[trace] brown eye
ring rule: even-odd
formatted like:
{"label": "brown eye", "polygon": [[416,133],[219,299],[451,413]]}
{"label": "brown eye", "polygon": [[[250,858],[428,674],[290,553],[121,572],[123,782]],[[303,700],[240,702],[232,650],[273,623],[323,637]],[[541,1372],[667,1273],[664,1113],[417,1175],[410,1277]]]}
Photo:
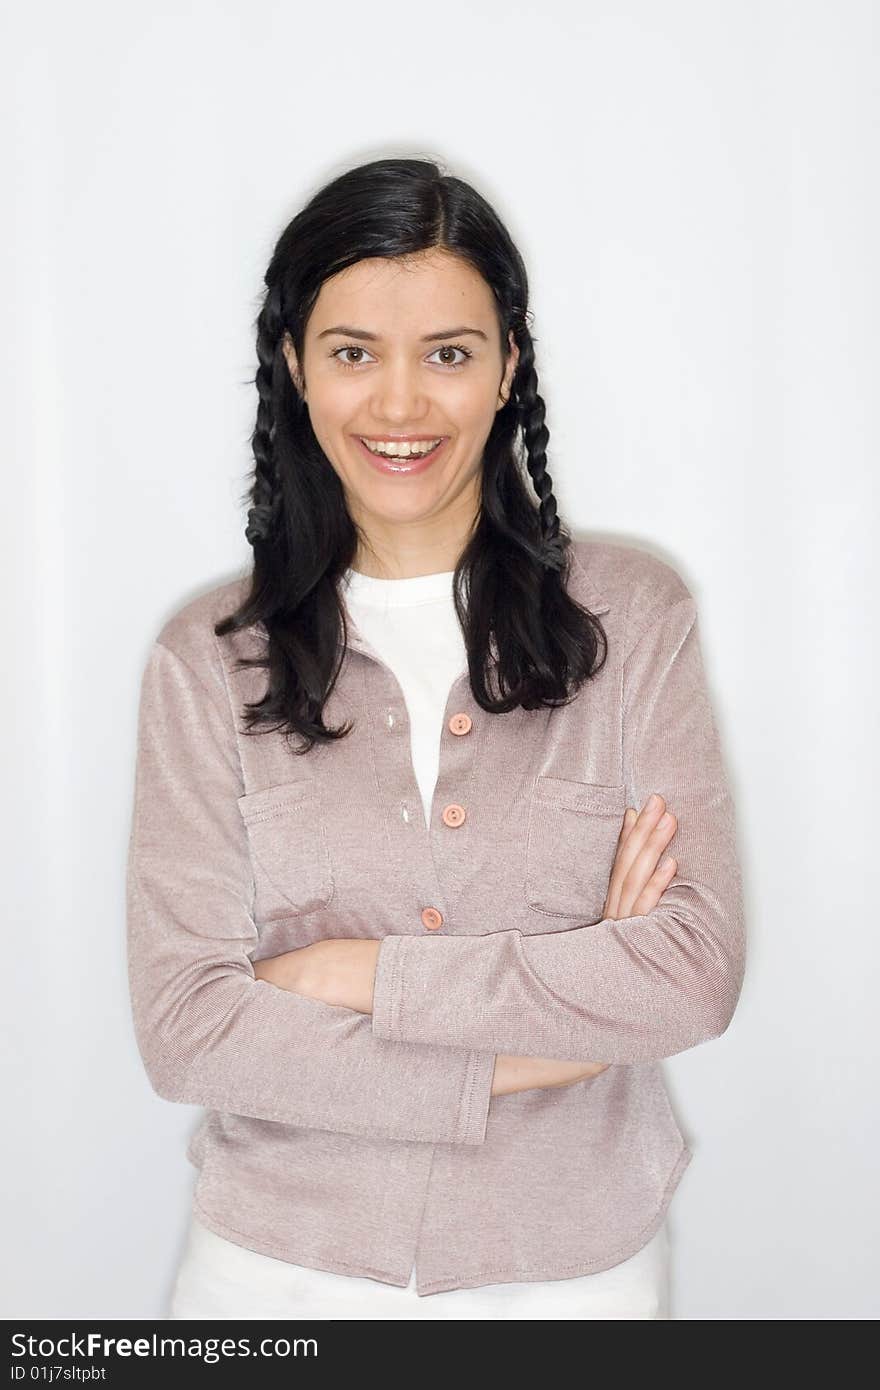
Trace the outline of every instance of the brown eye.
{"label": "brown eye", "polygon": [[330,356],[337,359],[343,367],[352,368],[362,364],[360,359],[355,361],[347,361],[342,358],[341,354],[346,353],[363,353],[367,350],[361,346],[356,344],[351,344],[342,346],[330,352]]}
{"label": "brown eye", "polygon": [[455,371],[465,365],[466,361],[471,358],[472,354],[469,350],[460,345],[454,344],[447,344],[437,349],[435,355],[438,353],[453,353],[458,352],[464,360],[462,361],[444,361],[439,364]]}

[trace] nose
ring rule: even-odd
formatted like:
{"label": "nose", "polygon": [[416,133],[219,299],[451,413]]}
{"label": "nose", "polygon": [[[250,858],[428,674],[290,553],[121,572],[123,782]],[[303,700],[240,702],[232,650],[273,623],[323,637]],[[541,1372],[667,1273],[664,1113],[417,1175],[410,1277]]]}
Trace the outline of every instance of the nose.
{"label": "nose", "polygon": [[381,379],[376,378],[373,396],[373,415],[378,420],[383,420],[399,428],[410,425],[415,428],[425,416],[428,403],[424,380],[418,368],[405,360],[395,363],[390,363],[382,373]]}

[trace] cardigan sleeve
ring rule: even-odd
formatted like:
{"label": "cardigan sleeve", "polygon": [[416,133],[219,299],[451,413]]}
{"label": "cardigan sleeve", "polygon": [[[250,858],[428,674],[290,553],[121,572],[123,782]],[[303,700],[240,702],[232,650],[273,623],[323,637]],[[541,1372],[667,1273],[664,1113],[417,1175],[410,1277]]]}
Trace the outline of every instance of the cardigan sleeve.
{"label": "cardigan sleeve", "polygon": [[126,898],[128,974],[135,1039],[151,1085],[161,1098],[288,1124],[374,1138],[478,1145],[484,1142],[495,1058],[491,1051],[385,1039],[373,1034],[368,1014],[310,999],[255,977],[252,961],[260,940],[251,911],[253,874],[237,798],[244,792],[236,736],[221,672],[195,667],[157,639],[141,678],[134,802],[128,854]]}
{"label": "cardigan sleeve", "polygon": [[687,589],[639,638],[624,661],[622,705],[623,768],[627,803],[640,809],[651,792],[662,794],[679,823],[666,851],[677,859],[677,871],[655,908],[644,914],[535,935],[509,929],[479,935],[385,936],[377,956],[372,1022],[375,1037],[560,1059],[631,1063],[663,1059],[721,1035],[730,1022],[741,991],[745,962],[745,933],[734,812],[704,670],[695,602]]}

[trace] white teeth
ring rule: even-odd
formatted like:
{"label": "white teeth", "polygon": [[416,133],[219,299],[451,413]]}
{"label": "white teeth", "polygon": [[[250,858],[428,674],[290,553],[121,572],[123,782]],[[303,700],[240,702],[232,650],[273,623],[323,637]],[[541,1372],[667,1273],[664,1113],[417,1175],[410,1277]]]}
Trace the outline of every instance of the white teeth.
{"label": "white teeth", "polygon": [[393,457],[401,457],[420,456],[428,453],[440,443],[442,436],[432,441],[420,441],[416,443],[391,441],[381,442],[371,441],[361,436],[362,441],[372,452]]}

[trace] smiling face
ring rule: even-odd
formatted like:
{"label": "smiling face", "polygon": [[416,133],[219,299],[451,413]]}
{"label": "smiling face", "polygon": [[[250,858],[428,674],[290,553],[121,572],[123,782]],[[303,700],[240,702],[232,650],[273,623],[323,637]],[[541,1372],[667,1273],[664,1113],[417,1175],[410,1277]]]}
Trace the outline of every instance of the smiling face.
{"label": "smiling face", "polygon": [[[481,458],[497,410],[507,402],[519,353],[510,334],[508,355],[502,355],[495,302],[489,286],[472,266],[448,252],[432,248],[404,260],[364,259],[323,283],[307,325],[302,365],[298,363],[290,338],[285,335],[284,352],[293,379],[307,405],[316,438],[343,486],[349,513],[365,540],[353,565],[364,572],[400,577],[453,569],[479,510]],[[430,454],[416,460],[400,437],[415,437],[412,449],[442,440]],[[375,446],[387,442],[392,456],[380,458],[361,442],[365,439]]]}

